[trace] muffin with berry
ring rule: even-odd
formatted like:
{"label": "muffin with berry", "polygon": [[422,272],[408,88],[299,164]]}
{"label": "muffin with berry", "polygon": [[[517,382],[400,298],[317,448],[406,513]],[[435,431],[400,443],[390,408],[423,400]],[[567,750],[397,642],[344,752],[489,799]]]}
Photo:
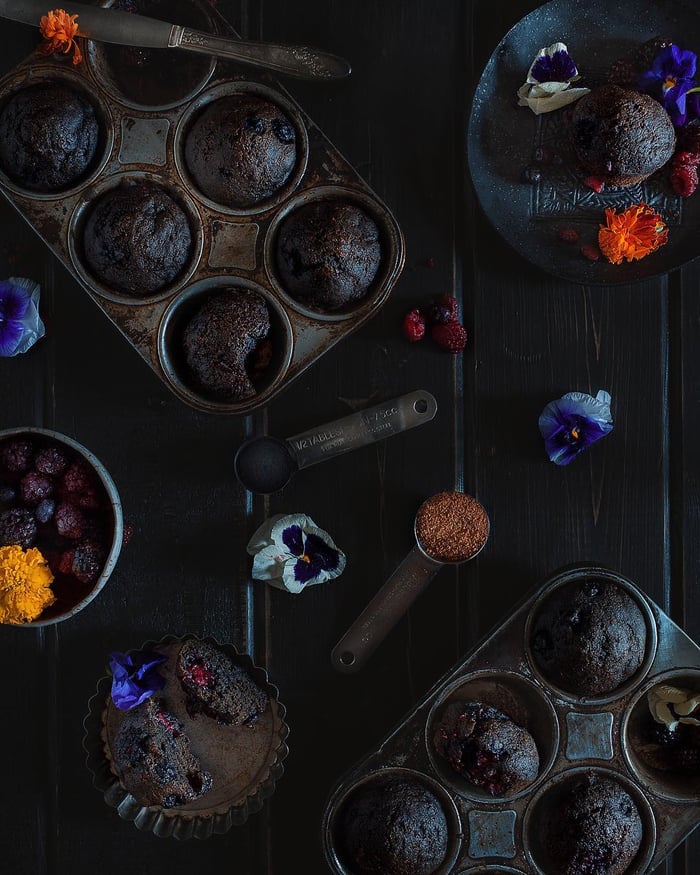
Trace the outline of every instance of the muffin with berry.
{"label": "muffin with berry", "polygon": [[650,769],[661,772],[670,777],[691,777],[696,785],[700,772],[700,687],[693,689],[668,683],[660,683],[653,686],[638,704],[635,717],[631,721],[631,735],[633,748],[640,761]]}

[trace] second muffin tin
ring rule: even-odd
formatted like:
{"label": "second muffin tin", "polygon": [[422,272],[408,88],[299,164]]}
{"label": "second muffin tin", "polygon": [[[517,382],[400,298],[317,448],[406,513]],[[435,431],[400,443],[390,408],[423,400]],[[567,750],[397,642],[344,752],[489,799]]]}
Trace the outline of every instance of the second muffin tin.
{"label": "second muffin tin", "polygon": [[[402,232],[390,211],[282,87],[265,73],[242,72],[230,62],[214,60],[174,97],[171,93],[161,106],[140,105],[131,94],[120,93],[101,45],[87,42],[86,60],[74,67],[65,56],[26,59],[0,82],[0,105],[18,90],[41,81],[61,81],[83,94],[95,106],[102,131],[97,156],[89,176],[72,188],[48,195],[25,190],[0,170],[0,190],[57,256],[164,383],[186,404],[206,412],[230,414],[246,413],[267,403],[324,353],[376,314],[385,302],[404,266],[405,250]],[[217,204],[196,190],[184,163],[184,141],[190,121],[203,106],[220,97],[249,92],[275,103],[295,126],[297,147],[297,163],[286,183],[272,196],[253,208],[237,209]],[[164,189],[183,207],[190,221],[193,241],[190,263],[171,285],[145,297],[135,298],[106,287],[89,272],[82,251],[81,235],[86,215],[98,196],[121,182],[150,182]],[[378,226],[382,251],[380,268],[365,297],[353,305],[334,312],[316,312],[287,295],[275,264],[275,236],[281,220],[295,208],[319,199],[350,201],[368,213]],[[211,291],[224,285],[255,290],[265,298],[271,313],[272,358],[254,396],[238,401],[224,401],[201,392],[184,365],[178,334],[183,320]],[[234,37],[236,33],[206,0],[189,0],[201,20],[199,27]],[[183,62],[192,61],[192,55],[182,54]]]}
{"label": "second muffin tin", "polygon": [[[331,871],[340,875],[357,875],[344,853],[340,822],[344,803],[360,785],[391,775],[413,778],[434,792],[440,800],[448,822],[449,838],[445,860],[432,875],[476,875],[485,871],[535,875],[555,873],[542,834],[570,781],[586,773],[614,779],[633,797],[644,827],[641,847],[625,875],[641,875],[654,869],[697,825],[700,819],[700,772],[679,774],[646,767],[636,753],[640,722],[647,709],[646,693],[659,682],[700,691],[700,649],[662,610],[625,577],[604,567],[581,565],[560,570],[535,590],[515,611],[434,685],[418,705],[335,785],[328,798],[322,824],[324,851]],[[591,579],[611,583],[624,589],[640,607],[647,629],[645,654],[638,671],[612,694],[583,697],[556,690],[538,670],[531,645],[532,622],[545,597],[558,587]],[[437,719],[448,701],[479,701],[503,711],[532,734],[539,750],[540,768],[536,781],[509,797],[493,797],[461,777],[434,751],[432,740]]]}

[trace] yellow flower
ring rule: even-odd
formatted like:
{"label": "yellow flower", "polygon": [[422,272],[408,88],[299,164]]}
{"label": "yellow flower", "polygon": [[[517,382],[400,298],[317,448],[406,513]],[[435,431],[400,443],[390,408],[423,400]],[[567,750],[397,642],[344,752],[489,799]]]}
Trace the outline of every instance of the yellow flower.
{"label": "yellow flower", "polygon": [[59,8],[51,11],[41,18],[39,27],[44,40],[37,48],[38,53],[47,55],[57,52],[68,53],[72,50],[74,52],[72,61],[74,65],[80,63],[82,56],[80,49],[74,39],[75,36],[84,36],[79,30],[76,21],[78,14],[71,15],[63,9]]}
{"label": "yellow flower", "polygon": [[0,546],[0,622],[17,624],[34,620],[48,607],[55,602],[55,596],[50,587],[54,577],[41,552],[35,548],[30,548],[25,551],[20,545]]}

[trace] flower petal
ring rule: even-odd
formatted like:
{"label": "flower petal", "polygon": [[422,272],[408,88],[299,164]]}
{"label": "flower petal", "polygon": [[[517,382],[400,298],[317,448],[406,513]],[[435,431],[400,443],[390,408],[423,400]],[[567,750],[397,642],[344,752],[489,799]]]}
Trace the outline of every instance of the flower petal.
{"label": "flower petal", "polygon": [[273,544],[259,551],[254,557],[251,575],[253,579],[264,580],[270,580],[281,577],[285,562],[289,559],[289,555],[285,550],[281,550],[279,546]]}
{"label": "flower petal", "polygon": [[252,536],[247,545],[247,552],[252,555],[273,543],[272,532],[275,525],[279,520],[284,518],[285,514],[276,514],[264,521],[258,528]]}
{"label": "flower petal", "polygon": [[551,461],[559,465],[569,464],[578,454],[611,431],[613,427],[610,405],[610,394],[601,389],[595,398],[585,393],[577,392],[567,393],[557,400],[546,405],[538,420],[538,426],[545,443],[545,449]]}
{"label": "flower petal", "polygon": [[299,525],[287,525],[283,530],[282,535],[282,541],[290,553],[295,556],[302,556],[304,552],[304,539],[302,529]]}

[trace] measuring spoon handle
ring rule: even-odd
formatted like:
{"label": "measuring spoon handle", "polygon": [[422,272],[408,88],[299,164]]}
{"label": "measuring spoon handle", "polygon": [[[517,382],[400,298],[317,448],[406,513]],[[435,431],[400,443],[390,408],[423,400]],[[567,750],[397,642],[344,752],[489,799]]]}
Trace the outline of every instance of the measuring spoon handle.
{"label": "measuring spoon handle", "polygon": [[299,468],[304,468],[354,449],[383,439],[418,426],[433,419],[437,411],[437,402],[432,394],[423,390],[418,390],[339,419],[286,439]]}
{"label": "measuring spoon handle", "polygon": [[431,560],[416,544],[398,566],[332,650],[331,661],[336,669],[345,673],[351,673],[361,669],[371,655],[440,569],[443,563]]}

